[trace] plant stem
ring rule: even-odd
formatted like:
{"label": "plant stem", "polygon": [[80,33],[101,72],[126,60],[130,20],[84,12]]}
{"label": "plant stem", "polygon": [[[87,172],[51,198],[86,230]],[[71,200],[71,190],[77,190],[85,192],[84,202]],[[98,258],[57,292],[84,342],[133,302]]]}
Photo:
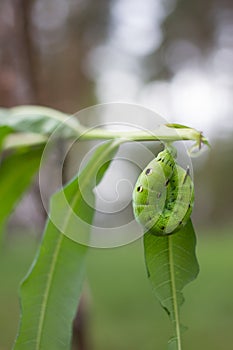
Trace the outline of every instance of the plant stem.
{"label": "plant stem", "polygon": [[201,132],[196,130],[196,129],[180,126],[177,123],[175,127],[173,124],[161,125],[152,131],[144,129],[136,125],[132,125],[137,130],[129,131],[116,131],[103,128],[88,128],[79,123],[78,119],[62,112],[47,107],[37,106],[20,106],[9,109],[10,113],[15,116],[19,115],[29,116],[32,118],[39,115],[56,120],[61,123],[63,123],[70,127],[81,140],[93,140],[100,139],[104,140],[117,139],[123,139],[126,141],[157,141],[172,142],[182,140],[191,140],[200,146],[202,142],[207,144],[207,140],[203,136]]}
{"label": "plant stem", "polygon": [[85,140],[102,139],[110,139],[119,138],[124,139],[130,141],[164,141],[171,142],[181,140],[193,140],[197,141],[201,138],[201,133],[194,129],[178,129],[180,130],[170,128],[165,126],[164,124],[159,127],[151,131],[147,130],[133,131],[116,131],[108,130],[100,128],[90,129],[86,129],[80,136],[80,138]]}

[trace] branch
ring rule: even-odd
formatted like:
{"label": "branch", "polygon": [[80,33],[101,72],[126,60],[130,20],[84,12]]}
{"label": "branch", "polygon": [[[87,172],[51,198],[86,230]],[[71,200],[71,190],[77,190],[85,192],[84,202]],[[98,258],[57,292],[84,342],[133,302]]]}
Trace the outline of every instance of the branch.
{"label": "branch", "polygon": [[[17,123],[19,119],[28,119],[32,123],[34,118],[35,121],[40,118],[47,120],[51,119],[59,124],[63,123],[71,129],[73,135],[82,140],[93,140],[100,139],[104,140],[117,139],[123,139],[125,142],[130,141],[158,141],[171,142],[183,140],[188,140],[195,141],[195,146],[196,144],[200,150],[202,144],[208,145],[207,139],[203,136],[201,132],[189,127],[178,124],[166,124],[158,126],[155,130],[147,130],[144,128],[135,125],[135,130],[129,131],[121,131],[111,130],[108,128],[115,124],[107,124],[107,128],[89,128],[79,123],[77,118],[51,108],[39,106],[19,106],[21,107],[16,107],[6,110],[8,114],[8,118],[13,118]],[[32,130],[24,130],[24,132],[29,132]],[[126,122],[125,126],[129,126]]]}

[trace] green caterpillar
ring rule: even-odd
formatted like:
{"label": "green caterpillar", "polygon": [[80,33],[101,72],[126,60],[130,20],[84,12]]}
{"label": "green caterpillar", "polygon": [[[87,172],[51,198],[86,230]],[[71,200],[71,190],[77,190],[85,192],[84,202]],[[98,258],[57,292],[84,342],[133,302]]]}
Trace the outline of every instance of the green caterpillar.
{"label": "green caterpillar", "polygon": [[140,175],[136,183],[133,193],[133,206],[135,218],[145,229],[153,234],[160,236],[167,235],[174,233],[186,224],[191,214],[194,202],[194,186],[189,173],[189,167],[186,171],[178,165],[174,158],[174,148],[168,147],[161,151],[155,159],[150,162]]}

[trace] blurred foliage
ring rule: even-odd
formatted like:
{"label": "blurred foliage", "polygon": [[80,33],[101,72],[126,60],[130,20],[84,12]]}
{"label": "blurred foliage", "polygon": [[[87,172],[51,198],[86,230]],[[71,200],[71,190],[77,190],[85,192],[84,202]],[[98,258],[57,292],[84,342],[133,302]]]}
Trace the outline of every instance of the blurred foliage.
{"label": "blurred foliage", "polygon": [[[1,31],[0,40],[0,46],[4,48],[0,60],[2,75],[0,82],[0,105],[8,105],[25,103],[27,99],[68,111],[76,110],[95,102],[94,87],[97,78],[86,64],[90,53],[97,48],[110,40],[115,22],[114,12],[120,0],[101,0],[97,2],[90,0],[71,1],[39,0],[31,2],[27,0],[14,1],[2,0],[0,6]],[[134,57],[141,67],[147,80],[164,77],[170,77],[180,67],[193,60],[197,56],[201,59],[213,51],[218,43],[223,27],[227,25],[233,10],[233,3],[229,0],[212,0],[202,1],[168,0],[159,4],[163,9],[151,7],[155,17],[160,10],[164,12],[162,24],[162,39],[160,45],[154,47],[154,51],[144,55],[144,60]],[[123,57],[125,52],[119,52]],[[147,6],[151,6],[149,0]]]}
{"label": "blurred foliage", "polygon": [[[215,39],[216,31],[217,12],[220,8],[222,13],[233,7],[231,1],[211,0],[204,1],[200,0],[193,1],[177,0],[175,4],[174,9],[167,17],[162,24],[163,34],[163,40],[159,49],[154,52],[150,57],[149,60],[151,68],[150,75],[150,79],[160,78],[164,76],[168,78],[174,74],[174,68],[177,69],[193,60],[193,55],[198,53],[202,57],[210,53],[208,52],[214,49],[216,43]],[[153,73],[153,66],[156,61],[159,68],[158,72],[155,76]],[[192,46],[197,49],[193,51]]]}
{"label": "blurred foliage", "polygon": [[[142,252],[142,240],[117,249],[102,250],[98,249],[91,249],[89,256],[87,269],[89,289],[86,296],[86,301],[88,309],[88,335],[93,350],[126,350],[131,349],[142,350],[162,349],[166,347],[169,321],[167,316],[155,300],[146,276]],[[226,230],[221,229],[221,237],[218,230],[210,232],[208,239],[204,237],[201,232],[198,247],[198,259],[202,268],[198,279],[184,290],[185,298],[193,301],[184,305],[181,315],[182,320],[187,324],[189,329],[184,333],[184,347],[190,350],[203,349],[232,349],[232,322],[233,314],[232,291],[232,272],[231,268],[232,256],[232,239]],[[18,233],[18,237],[11,237],[6,243],[0,257],[1,292],[0,299],[1,314],[5,316],[0,318],[1,335],[0,340],[0,350],[10,350],[15,337],[19,314],[17,287],[20,280],[25,274],[35,253],[38,242],[32,234],[25,235]],[[109,275],[114,277],[109,284]],[[107,284],[109,288],[102,288]]]}

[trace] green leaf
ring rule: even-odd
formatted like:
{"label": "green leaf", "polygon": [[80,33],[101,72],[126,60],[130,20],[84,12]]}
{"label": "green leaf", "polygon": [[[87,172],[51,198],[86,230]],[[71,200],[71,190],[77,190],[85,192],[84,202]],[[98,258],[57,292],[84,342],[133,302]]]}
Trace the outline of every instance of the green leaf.
{"label": "green leaf", "polygon": [[34,175],[38,169],[40,164],[41,156],[43,151],[43,147],[38,147],[36,148],[32,148],[22,149],[8,155],[3,158],[0,164],[0,198],[2,199],[0,207],[0,227],[3,225],[6,219],[10,214],[14,207],[30,184]]}
{"label": "green leaf", "polygon": [[196,240],[194,229],[190,219],[186,226],[176,233],[169,236],[160,237],[150,234],[149,232],[145,234],[144,239],[145,258],[149,279],[152,285],[153,291],[163,307],[168,314],[171,320],[173,328],[173,336],[169,343],[169,350],[182,350],[181,337],[182,329],[179,310],[184,300],[182,291],[185,285],[195,279],[199,272],[199,268],[195,252]]}
{"label": "green leaf", "polygon": [[[211,147],[207,139],[203,136],[202,132],[199,132],[199,138],[198,142],[194,145],[195,149],[196,147],[200,149],[202,144],[203,144],[209,147],[209,148]],[[169,128],[180,129],[189,129],[191,130],[192,128],[181,124],[173,123],[168,123],[164,125]]]}
{"label": "green leaf", "polygon": [[37,133],[41,135],[50,135],[56,130],[58,136],[68,137],[77,136],[79,129],[79,123],[77,119],[73,118],[72,119],[67,115],[59,111],[44,107],[36,106],[20,106],[9,109],[0,109],[0,126],[7,126],[12,129],[12,132],[24,132]]}
{"label": "green leaf", "polygon": [[189,127],[181,124],[173,123],[168,123],[164,125],[171,128],[180,129],[184,129],[182,128],[188,129],[192,129]]}
{"label": "green leaf", "polygon": [[[59,350],[70,349],[72,322],[75,315],[82,287],[84,272],[84,265],[86,253],[88,248],[69,239],[62,232],[67,233],[70,228],[72,218],[74,213],[86,221],[87,225],[83,225],[83,227],[76,226],[76,231],[82,230],[88,237],[91,227],[92,220],[94,213],[94,200],[93,189],[96,185],[95,176],[101,166],[107,161],[114,156],[121,141],[110,141],[99,146],[82,172],[76,177],[62,190],[58,192],[52,197],[51,204],[51,214],[46,227],[39,253],[28,275],[23,282],[21,288],[21,303],[22,313],[19,334],[15,346],[15,350]],[[55,226],[53,220],[57,220],[58,213],[60,218],[59,227]],[[67,210],[66,201],[69,201],[69,210]],[[85,201],[88,197],[88,203]]]}
{"label": "green leaf", "polygon": [[11,131],[11,129],[9,127],[5,126],[0,126],[0,150],[2,149],[2,145],[5,138]]}

